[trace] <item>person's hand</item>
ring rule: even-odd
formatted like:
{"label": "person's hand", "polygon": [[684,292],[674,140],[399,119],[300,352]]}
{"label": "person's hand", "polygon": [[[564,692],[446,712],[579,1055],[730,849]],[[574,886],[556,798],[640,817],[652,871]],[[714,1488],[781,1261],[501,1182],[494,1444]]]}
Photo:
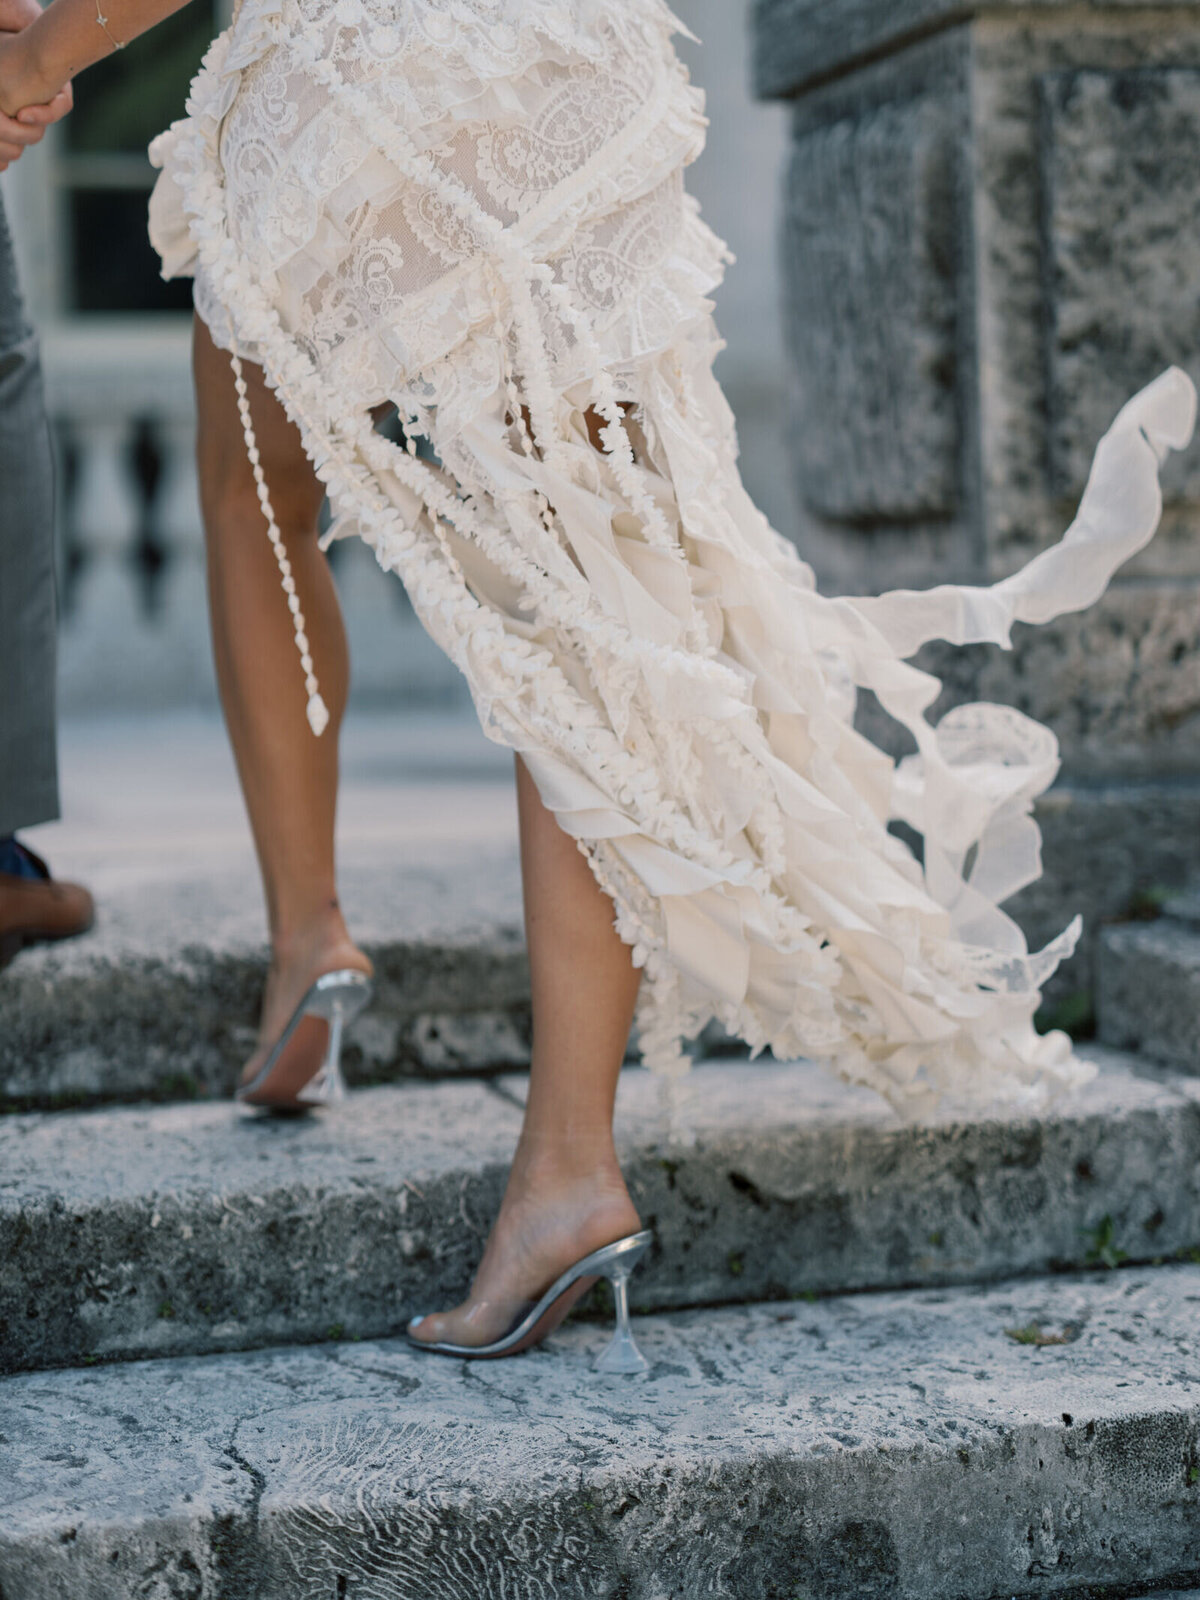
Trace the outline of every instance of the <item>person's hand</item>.
{"label": "person's hand", "polygon": [[21,31],[40,15],[41,8],[37,0],[0,0],[0,31],[13,33]]}
{"label": "person's hand", "polygon": [[44,91],[28,74],[26,58],[16,34],[41,11],[34,0],[0,0],[0,171],[4,171],[28,148],[42,140],[46,128],[66,115],[72,109],[73,97],[70,82],[63,86],[47,101],[39,101]]}

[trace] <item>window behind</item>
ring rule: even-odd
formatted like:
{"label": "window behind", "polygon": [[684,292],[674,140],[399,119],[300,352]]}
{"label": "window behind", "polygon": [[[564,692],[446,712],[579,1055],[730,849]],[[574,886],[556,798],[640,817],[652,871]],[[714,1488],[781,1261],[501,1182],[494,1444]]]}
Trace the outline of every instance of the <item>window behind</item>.
{"label": "window behind", "polygon": [[120,51],[115,52],[80,77],[75,86],[76,110],[64,123],[54,166],[63,250],[62,288],[65,312],[187,312],[191,305],[191,280],[163,283],[146,228],[146,201],[156,175],[145,154],[149,140],[183,114],[187,89],[204,53],[224,19],[221,0],[196,0]]}

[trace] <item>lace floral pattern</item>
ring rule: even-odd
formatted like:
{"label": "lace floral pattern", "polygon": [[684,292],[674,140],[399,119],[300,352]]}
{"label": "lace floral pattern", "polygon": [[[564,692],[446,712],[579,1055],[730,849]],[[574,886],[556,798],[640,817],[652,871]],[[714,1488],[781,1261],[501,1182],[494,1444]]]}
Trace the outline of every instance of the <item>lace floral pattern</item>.
{"label": "lace floral pattern", "polygon": [[[1158,462],[1191,434],[1195,394],[1172,372],[1127,407],[1102,445],[1079,517],[1062,544],[995,587],[824,599],[810,570],[749,502],[738,476],[733,421],[711,371],[719,341],[709,313],[725,254],[683,189],[681,173],[703,146],[702,104],[670,47],[676,20],[655,0],[243,0],[232,27],[213,45],[181,121],[156,142],[152,230],[167,273],[194,272],[198,307],[219,343],[265,366],[332,497],[335,537],[359,535],[405,584],[424,626],[466,675],[486,734],[522,753],[541,793],[613,899],[617,928],[645,973],[637,1020],[647,1061],[670,1075],[687,1065],[680,1043],[714,1017],[757,1049],[817,1056],[917,1116],[947,1096],[962,1104],[1027,1103],[1088,1076],[1062,1036],[1037,1037],[1031,1021],[1043,982],[1074,945],[1077,927],[1034,955],[1000,904],[1037,874],[1039,838],[1031,807],[1058,768],[1053,737],[1006,707],[966,706],[933,726],[925,718],[939,685],[907,662],[928,638],[1005,643],[1014,620],[1040,621],[1094,600],[1118,564],[1149,538],[1159,517]],[[867,688],[913,736],[917,754],[897,767],[853,730],[858,690]],[[380,437],[369,408],[386,397],[436,446],[436,467]],[[898,818],[925,836],[923,864],[888,828]],[[603,423],[601,451],[589,439],[588,413]]]}

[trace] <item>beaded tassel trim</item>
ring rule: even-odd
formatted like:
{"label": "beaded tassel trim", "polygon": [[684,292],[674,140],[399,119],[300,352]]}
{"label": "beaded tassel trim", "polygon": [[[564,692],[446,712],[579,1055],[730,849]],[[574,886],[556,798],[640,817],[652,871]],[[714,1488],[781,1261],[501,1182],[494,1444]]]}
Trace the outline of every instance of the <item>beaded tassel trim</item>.
{"label": "beaded tassel trim", "polygon": [[279,569],[283,588],[293,623],[295,642],[305,676],[307,695],[307,717],[313,734],[318,737],[324,732],[330,720],[328,709],[320,693],[305,627],[305,622],[289,560],[276,519],[261,463],[249,407],[247,387],[240,358],[232,353],[231,359],[239,412],[249,461],[253,472],[258,498],[266,521],[268,533]]}

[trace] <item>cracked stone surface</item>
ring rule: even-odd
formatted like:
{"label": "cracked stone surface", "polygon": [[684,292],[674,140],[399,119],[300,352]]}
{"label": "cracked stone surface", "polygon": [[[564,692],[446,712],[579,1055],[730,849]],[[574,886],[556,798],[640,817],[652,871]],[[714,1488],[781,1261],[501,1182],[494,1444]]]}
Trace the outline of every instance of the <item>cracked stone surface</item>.
{"label": "cracked stone surface", "polygon": [[572,1323],[530,1356],[489,1365],[443,1361],[395,1343],[342,1344],[18,1377],[0,1384],[0,1474],[7,1510],[0,1529],[0,1588],[25,1600],[86,1600],[119,1594],[166,1600],[296,1600],[300,1596],[393,1600],[605,1597],[647,1600],[804,1595],[809,1600],[932,1600],[1077,1592],[1093,1586],[1195,1579],[1200,1539],[1200,1362],[1195,1341],[1200,1269],[1183,1266],[944,1291],[896,1293],[641,1318],[636,1329],[652,1369],[641,1379],[599,1379],[590,1366],[607,1333]]}
{"label": "cracked stone surface", "polygon": [[[320,1340],[336,1325],[348,1338],[394,1334],[410,1314],[453,1302],[468,1286],[499,1200],[519,1127],[523,1077],[455,1082],[360,1091],[334,1111],[300,1121],[259,1119],[222,1104],[35,1114],[0,1119],[0,1370]],[[1082,1265],[1105,1243],[1135,1260],[1167,1258],[1200,1245],[1200,1087],[1195,1079],[1136,1075],[1122,1059],[1101,1054],[1102,1074],[1077,1097],[1038,1117],[944,1118],[926,1127],[905,1126],[871,1093],[848,1089],[808,1064],[709,1063],[696,1069],[672,1112],[663,1104],[661,1083],[639,1069],[625,1072],[618,1101],[617,1136],[632,1194],[659,1247],[633,1286],[637,1306],[658,1309],[856,1289],[956,1283]]]}

